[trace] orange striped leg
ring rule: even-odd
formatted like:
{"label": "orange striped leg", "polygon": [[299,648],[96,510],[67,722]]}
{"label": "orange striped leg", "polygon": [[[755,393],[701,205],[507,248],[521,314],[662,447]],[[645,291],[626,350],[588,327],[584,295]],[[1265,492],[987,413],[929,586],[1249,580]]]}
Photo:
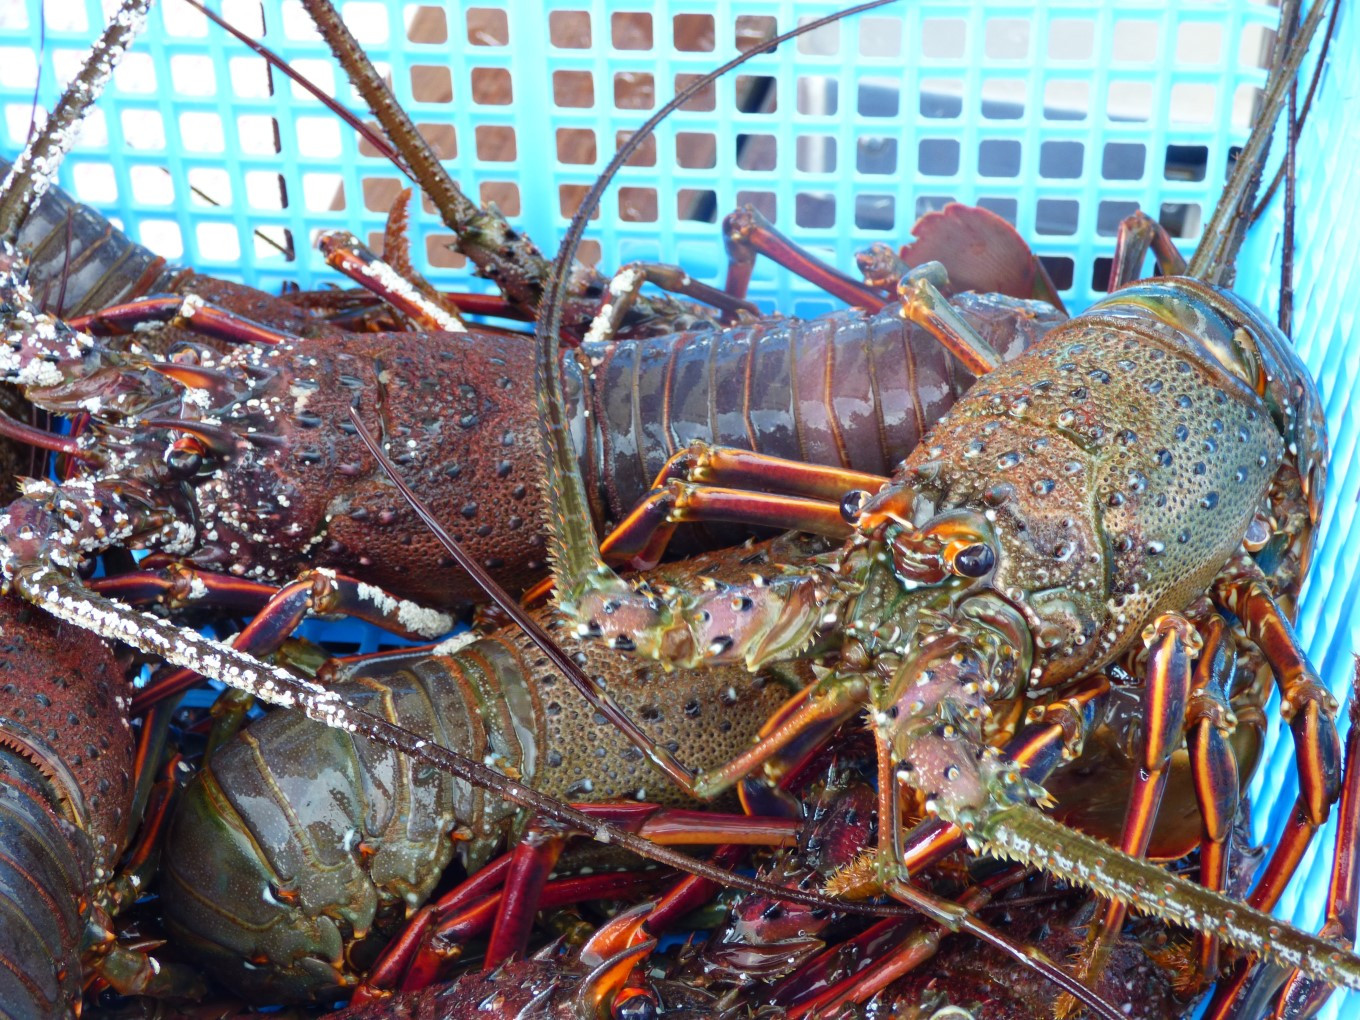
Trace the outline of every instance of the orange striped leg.
{"label": "orange striped leg", "polygon": [[1290,622],[1273,598],[1260,571],[1249,565],[1243,565],[1237,574],[1217,581],[1212,592],[1214,601],[1240,618],[1248,636],[1268,661],[1280,691],[1282,717],[1289,723],[1294,741],[1302,801],[1313,828],[1323,825],[1340,791],[1341,746],[1334,722],[1337,706],[1299,646]]}
{"label": "orange striped leg", "polygon": [[[1327,904],[1326,920],[1321,930],[1322,936],[1344,948],[1355,946],[1357,933],[1357,911],[1360,907],[1360,765],[1360,704],[1356,698],[1360,669],[1358,660],[1349,704],[1350,728],[1347,740],[1343,783],[1338,811],[1338,823]],[[1331,986],[1306,977],[1295,970],[1286,979],[1273,1005],[1269,1020],[1298,1020],[1316,1015],[1334,990]]]}
{"label": "orange striped leg", "polygon": [[[1230,851],[1228,841],[1240,798],[1238,765],[1229,737],[1236,723],[1229,701],[1229,691],[1237,667],[1233,638],[1222,618],[1214,614],[1199,626],[1204,645],[1194,670],[1187,721],[1187,739],[1195,791],[1202,821],[1200,868],[1200,884],[1217,891],[1225,890]],[[1218,971],[1218,939],[1200,932],[1195,942],[1198,973],[1210,977]]]}
{"label": "orange striped leg", "polygon": [[678,523],[703,521],[726,521],[810,532],[839,540],[849,536],[849,525],[867,493],[877,492],[888,479],[843,468],[812,465],[740,450],[697,443],[671,457],[655,480],[653,489],[601,544],[606,562],[629,564],[633,569],[648,570],[660,560]]}
{"label": "orange striped leg", "polygon": [[[1149,651],[1143,701],[1139,768],[1134,775],[1119,848],[1132,856],[1142,857],[1146,851],[1168,778],[1167,767],[1183,732],[1192,683],[1191,659],[1200,649],[1200,638],[1191,622],[1177,612],[1160,615],[1142,634]],[[1078,974],[1089,984],[1102,971],[1127,914],[1127,905],[1110,900],[1094,925],[1083,952],[1085,958]],[[1068,1015],[1073,1002],[1054,1010],[1059,1015]]]}
{"label": "orange striped leg", "polygon": [[903,318],[920,326],[928,332],[978,377],[990,372],[1000,364],[1000,358],[988,343],[949,303],[940,290],[948,288],[949,280],[945,267],[940,262],[926,262],[914,268],[903,277],[898,286],[899,312]]}
{"label": "orange striped leg", "polygon": [[848,304],[862,308],[871,313],[879,311],[889,303],[883,293],[821,261],[780,233],[753,207],[745,206],[725,217],[723,225],[724,239],[729,259],[726,292],[736,298],[744,298],[747,292],[756,255],[764,255]]}

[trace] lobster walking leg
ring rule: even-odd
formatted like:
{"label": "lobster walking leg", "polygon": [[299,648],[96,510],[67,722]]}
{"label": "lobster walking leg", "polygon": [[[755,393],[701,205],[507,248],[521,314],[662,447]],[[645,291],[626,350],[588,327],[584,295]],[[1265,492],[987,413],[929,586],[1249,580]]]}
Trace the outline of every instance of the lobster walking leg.
{"label": "lobster walking leg", "polygon": [[1142,263],[1150,247],[1153,252],[1159,269],[1164,275],[1184,275],[1186,264],[1166,228],[1140,210],[1121,221],[1117,229],[1115,246],[1107,291],[1113,291],[1126,284],[1142,278]]}

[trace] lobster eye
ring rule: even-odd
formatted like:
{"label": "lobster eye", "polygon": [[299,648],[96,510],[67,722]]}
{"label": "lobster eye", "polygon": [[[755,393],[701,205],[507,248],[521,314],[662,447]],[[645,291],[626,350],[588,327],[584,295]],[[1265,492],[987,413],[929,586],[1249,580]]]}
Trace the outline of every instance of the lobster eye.
{"label": "lobster eye", "polygon": [[179,448],[172,448],[165,454],[165,461],[170,472],[175,477],[181,479],[192,479],[198,474],[203,464],[203,457],[201,453],[195,450]]}
{"label": "lobster eye", "polygon": [[867,490],[849,490],[843,497],[840,504],[840,512],[844,520],[848,523],[855,523],[871,496]]}
{"label": "lobster eye", "polygon": [[991,571],[995,564],[995,553],[990,545],[983,543],[977,543],[964,548],[955,556],[952,562],[952,568],[954,572],[962,576],[971,577],[981,577]]}
{"label": "lobster eye", "polygon": [[631,994],[616,1001],[612,1010],[612,1020],[655,1020],[659,1015],[657,1002],[650,994],[635,989]]}

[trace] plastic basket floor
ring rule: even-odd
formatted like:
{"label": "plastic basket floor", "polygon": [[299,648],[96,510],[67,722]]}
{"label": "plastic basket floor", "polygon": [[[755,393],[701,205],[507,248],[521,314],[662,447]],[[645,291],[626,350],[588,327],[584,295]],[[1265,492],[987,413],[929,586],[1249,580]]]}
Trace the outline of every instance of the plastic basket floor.
{"label": "plastic basket floor", "polygon": [[[697,278],[720,284],[725,262],[717,223],[737,203],[753,203],[797,241],[853,272],[853,253],[876,241],[901,242],[916,215],[951,200],[981,203],[1010,218],[1045,259],[1074,311],[1099,296],[1118,220],[1138,206],[1161,219],[1189,252],[1214,202],[1233,148],[1244,140],[1276,11],[1259,3],[1141,1],[1121,3],[952,1],[895,4],[755,59],[677,112],[623,172],[588,234],[585,256],[607,268],[638,258],[678,262]],[[691,77],[834,5],[773,0],[450,2],[341,3],[340,8],[467,194],[495,203],[549,253],[614,145]],[[342,227],[376,240],[402,179],[309,98],[179,0],[158,7],[61,174],[63,187],[126,225],[134,237],[175,261],[266,287],[335,281],[310,245],[319,230]],[[1352,10],[1343,10],[1327,71],[1299,148],[1296,338],[1325,399],[1333,449],[1324,524],[1299,616],[1302,641],[1333,691],[1344,697],[1357,644],[1360,546],[1349,538],[1360,478],[1353,464],[1357,425],[1350,404],[1360,358],[1360,226],[1360,101],[1360,27]],[[103,22],[99,0],[49,0],[43,29],[38,0],[0,0],[0,152],[18,151],[34,106],[49,107]],[[298,4],[276,0],[224,0],[214,8],[359,110]],[[1277,728],[1251,790],[1257,839],[1274,838],[1294,797],[1290,741]],[[1280,218],[1278,201],[1241,255],[1238,289],[1270,311],[1277,305]],[[439,284],[476,289],[433,214],[417,208],[413,223],[416,264]],[[1280,910],[1310,929],[1320,920],[1332,831],[1328,826]],[[759,264],[751,293],[767,307],[808,316],[834,304],[768,264]],[[327,634],[368,649],[375,638],[343,627]],[[1336,996],[1323,1016],[1348,1016],[1356,1000]]]}

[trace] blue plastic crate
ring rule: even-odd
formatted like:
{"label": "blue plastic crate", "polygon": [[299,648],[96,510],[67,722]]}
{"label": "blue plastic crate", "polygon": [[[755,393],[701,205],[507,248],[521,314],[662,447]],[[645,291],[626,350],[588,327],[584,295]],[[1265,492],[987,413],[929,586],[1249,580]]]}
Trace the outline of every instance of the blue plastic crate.
{"label": "blue plastic crate", "polygon": [[[679,262],[697,278],[720,284],[725,261],[716,220],[740,202],[756,203],[786,233],[844,268],[873,241],[901,242],[917,214],[951,200],[984,204],[1008,217],[1051,264],[1069,306],[1078,310],[1100,295],[1116,222],[1136,205],[1162,218],[1190,251],[1215,201],[1232,148],[1244,139],[1276,10],[1255,2],[927,0],[887,7],[757,58],[667,121],[606,198],[584,254],[607,269],[636,258]],[[835,4],[767,0],[342,2],[341,9],[468,195],[495,201],[550,254],[572,211],[617,142],[686,81],[767,36],[834,9]],[[164,0],[62,172],[62,186],[116,218],[146,244],[197,269],[267,287],[335,281],[310,245],[319,230],[342,227],[375,239],[401,178],[309,98],[179,0]],[[1345,697],[1360,628],[1355,616],[1360,545],[1347,541],[1360,482],[1352,464],[1357,426],[1350,407],[1359,356],[1360,182],[1352,169],[1360,153],[1360,24],[1344,9],[1314,109],[1300,144],[1295,336],[1326,401],[1334,457],[1319,548],[1301,606],[1300,637],[1333,691]],[[39,64],[38,106],[50,107],[104,19],[98,0],[49,0],[43,47],[39,0],[0,0],[0,152],[16,152],[28,127]],[[356,110],[362,109],[295,1],[220,0],[223,15],[306,70]],[[1258,840],[1272,839],[1292,802],[1295,780],[1289,739],[1276,727],[1267,764],[1251,784]],[[1239,258],[1238,290],[1273,311],[1278,283],[1280,212],[1278,200]],[[418,209],[413,224],[417,265],[440,285],[482,288],[446,250],[447,232],[430,213]],[[1281,909],[1307,928],[1320,921],[1332,826],[1311,852]],[[807,316],[834,306],[809,286],[762,262],[751,292],[766,307]],[[1334,1018],[1357,1007],[1338,995],[1323,1015]]]}

